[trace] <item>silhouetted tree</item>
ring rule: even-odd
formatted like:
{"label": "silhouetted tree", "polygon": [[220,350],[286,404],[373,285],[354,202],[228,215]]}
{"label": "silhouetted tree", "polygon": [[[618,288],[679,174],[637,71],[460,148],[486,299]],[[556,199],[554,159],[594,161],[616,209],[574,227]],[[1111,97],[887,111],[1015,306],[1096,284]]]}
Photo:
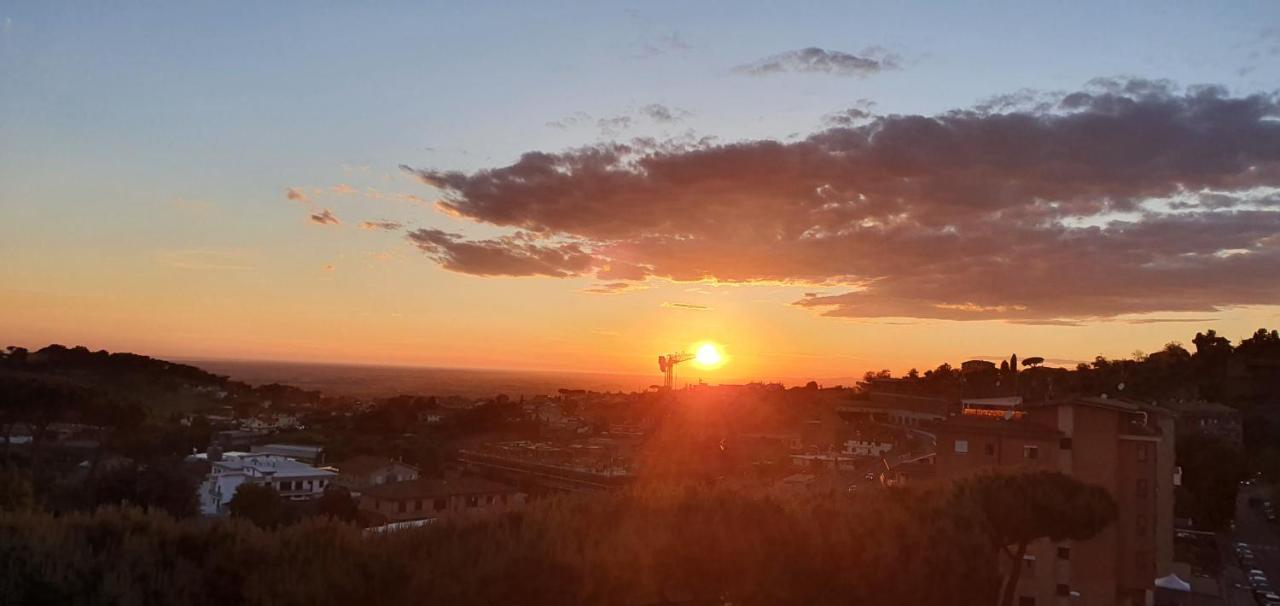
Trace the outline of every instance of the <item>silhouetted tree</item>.
{"label": "silhouetted tree", "polygon": [[326,490],[322,496],[317,500],[315,511],[317,515],[328,517],[343,521],[350,522],[356,519],[358,511],[358,505],[348,489],[338,486],[332,486]]}
{"label": "silhouetted tree", "polygon": [[1197,527],[1209,530],[1222,530],[1234,517],[1238,484],[1246,477],[1246,462],[1241,451],[1218,438],[1193,434],[1179,435],[1176,444],[1177,463],[1182,469],[1182,483],[1176,503],[1180,516],[1192,519]]}
{"label": "silhouetted tree", "polygon": [[1006,570],[999,605],[1008,606],[1012,605],[1028,544],[1038,539],[1061,540],[1085,540],[1095,535],[1113,522],[1117,514],[1116,503],[1105,489],[1083,483],[1060,472],[1035,471],[1016,473],[989,472],[961,480],[956,486],[956,499],[977,509],[995,549],[1006,556]]}
{"label": "silhouetted tree", "polygon": [[260,527],[267,528],[274,528],[285,522],[287,518],[286,504],[275,489],[266,485],[243,483],[237,489],[231,500],[228,504],[228,508],[232,517],[245,519]]}

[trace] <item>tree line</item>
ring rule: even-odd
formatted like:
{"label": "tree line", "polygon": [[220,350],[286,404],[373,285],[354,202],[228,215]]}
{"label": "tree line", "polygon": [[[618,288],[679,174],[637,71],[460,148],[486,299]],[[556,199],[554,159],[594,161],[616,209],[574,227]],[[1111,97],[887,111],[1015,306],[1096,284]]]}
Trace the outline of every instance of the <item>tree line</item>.
{"label": "tree line", "polygon": [[1115,505],[1106,492],[1055,472],[976,475],[953,485],[900,489],[855,496],[838,492],[800,496],[708,485],[652,485],[609,494],[563,496],[544,500],[504,516],[443,522],[423,529],[371,534],[332,518],[313,518],[292,525],[264,528],[236,518],[212,521],[178,520],[159,511],[108,508],[56,517],[41,513],[0,513],[0,594],[22,604],[352,604],[375,600],[384,604],[850,604],[1008,604],[1020,566],[1010,566],[1035,539],[1087,539],[1114,521]]}

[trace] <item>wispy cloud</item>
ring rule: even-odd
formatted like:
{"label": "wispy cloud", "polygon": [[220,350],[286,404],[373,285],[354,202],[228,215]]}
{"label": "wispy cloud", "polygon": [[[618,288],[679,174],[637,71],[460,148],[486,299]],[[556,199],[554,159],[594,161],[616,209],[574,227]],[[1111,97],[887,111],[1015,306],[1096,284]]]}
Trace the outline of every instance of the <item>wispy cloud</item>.
{"label": "wispy cloud", "polygon": [[311,214],[309,218],[311,222],[322,225],[336,225],[340,224],[340,220],[331,212],[331,210],[326,208],[316,213]]}
{"label": "wispy cloud", "polygon": [[901,62],[901,57],[878,47],[871,47],[865,50],[859,55],[814,47],[810,47],[773,55],[752,63],[738,66],[733,71],[740,73],[757,76],[762,76],[783,73],[818,73],[842,76],[864,77],[884,71],[899,69]]}
{"label": "wispy cloud", "polygon": [[1218,318],[1140,318],[1138,319],[1127,319],[1122,321],[1128,324],[1140,325],[1147,324],[1180,323],[1202,323],[1206,324],[1218,321]]}
{"label": "wispy cloud", "polygon": [[676,123],[693,114],[691,112],[678,108],[669,107],[659,103],[650,103],[640,108],[639,113],[647,117],[655,122],[666,124]]}
{"label": "wispy cloud", "polygon": [[708,306],[693,304],[674,302],[663,302],[660,307],[680,310],[697,311],[709,311],[713,309]]}
{"label": "wispy cloud", "polygon": [[392,231],[400,229],[403,227],[403,223],[392,221],[379,220],[381,221],[365,221],[360,224],[361,229],[368,230],[379,230]]}
{"label": "wispy cloud", "polygon": [[642,36],[635,44],[638,49],[637,58],[647,58],[669,54],[686,53],[694,48],[679,31],[670,31],[659,34]]}
{"label": "wispy cloud", "polygon": [[610,283],[602,283],[596,284],[582,290],[583,293],[610,295],[631,291],[644,289],[648,287],[634,282],[612,282]]}
{"label": "wispy cloud", "polygon": [[299,188],[291,187],[286,189],[286,199],[306,203],[310,201],[310,199],[304,191]]}

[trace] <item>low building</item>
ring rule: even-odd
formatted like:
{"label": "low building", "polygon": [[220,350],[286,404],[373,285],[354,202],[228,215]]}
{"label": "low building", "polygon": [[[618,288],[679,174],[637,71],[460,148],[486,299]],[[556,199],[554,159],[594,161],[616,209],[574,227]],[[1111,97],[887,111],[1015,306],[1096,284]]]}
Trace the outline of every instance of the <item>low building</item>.
{"label": "low building", "polygon": [[219,431],[215,433],[212,440],[214,444],[226,451],[248,451],[254,443],[264,438],[267,434],[263,431],[250,431],[234,429]]}
{"label": "low building", "polygon": [[943,420],[956,413],[959,408],[958,402],[946,398],[881,391],[871,391],[865,400],[854,400],[838,407],[836,412],[847,421],[869,420],[880,423],[908,426],[917,426]]}
{"label": "low building", "polygon": [[357,495],[367,487],[419,479],[420,474],[418,468],[403,462],[383,457],[360,455],[339,463],[335,465],[339,474],[337,482]]}
{"label": "low building", "polygon": [[315,465],[324,463],[324,451],[322,446],[274,443],[251,446],[250,451],[256,454],[273,454]]}
{"label": "low building", "polygon": [[247,483],[268,486],[274,489],[284,498],[292,500],[308,500],[320,497],[336,478],[337,473],[329,469],[314,467],[305,463],[274,454],[228,452],[210,457],[198,454],[195,458],[209,458],[210,471],[198,490],[201,512],[206,515],[222,515],[240,486]]}
{"label": "low building", "polygon": [[363,517],[373,525],[380,525],[418,520],[451,517],[464,514],[506,511],[524,504],[527,496],[513,487],[479,478],[463,477],[450,479],[420,479],[369,486],[360,494],[359,505]]}
{"label": "low building", "polygon": [[1176,432],[1180,435],[1199,435],[1219,438],[1237,447],[1243,447],[1243,430],[1240,412],[1234,408],[1218,403],[1201,400],[1182,400],[1167,402],[1163,405],[1174,412]]}

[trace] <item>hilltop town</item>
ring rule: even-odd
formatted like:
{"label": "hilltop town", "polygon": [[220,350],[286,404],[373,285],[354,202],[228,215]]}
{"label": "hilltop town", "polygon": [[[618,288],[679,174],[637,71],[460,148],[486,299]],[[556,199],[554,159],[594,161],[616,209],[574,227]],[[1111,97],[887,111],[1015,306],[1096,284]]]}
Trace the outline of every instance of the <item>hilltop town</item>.
{"label": "hilltop town", "polygon": [[[1063,595],[1143,597],[1182,583],[1199,594],[1223,596],[1237,590],[1232,581],[1246,564],[1218,553],[1218,538],[1268,531],[1270,482],[1279,476],[1280,336],[1261,330],[1236,345],[1210,331],[1195,336],[1192,352],[1173,342],[1154,354],[1122,360],[1099,359],[1072,369],[1047,367],[1039,357],[968,361],[909,373],[870,372],[856,385],[700,384],[628,394],[568,390],[532,397],[467,398],[412,394],[376,399],[337,397],[277,384],[251,386],[188,366],[140,356],[52,346],[33,352],[9,347],[2,362],[4,509],[65,515],[111,505],[137,506],[182,519],[242,519],[264,528],[287,528],[311,519],[331,519],[378,535],[446,523],[479,523],[566,498],[591,500],[653,486],[701,486],[813,503],[855,503],[909,490],[932,490],[989,470],[1059,472],[1111,495],[1115,517],[1100,534],[1080,541],[1033,541],[1025,546],[1017,594],[1046,604]],[[1069,584],[1060,583],[1062,566],[1070,566]]]}

